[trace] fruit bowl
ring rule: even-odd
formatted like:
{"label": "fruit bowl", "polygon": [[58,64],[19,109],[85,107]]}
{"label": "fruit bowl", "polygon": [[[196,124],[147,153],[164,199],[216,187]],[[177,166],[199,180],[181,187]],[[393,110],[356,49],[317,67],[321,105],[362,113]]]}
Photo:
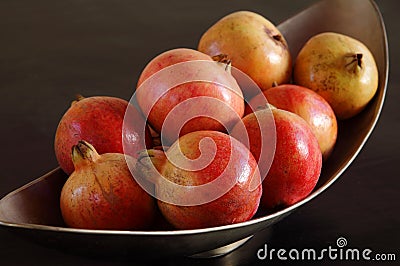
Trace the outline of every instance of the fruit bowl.
{"label": "fruit bowl", "polygon": [[332,31],[345,34],[358,39],[367,45],[375,57],[379,72],[379,86],[376,95],[364,111],[355,117],[339,123],[339,132],[337,144],[331,156],[324,164],[320,179],[312,194],[294,205],[268,215],[259,215],[249,221],[230,225],[192,230],[140,231],[90,230],[68,228],[64,225],[59,207],[59,197],[61,189],[67,177],[59,168],[55,169],[26,185],[12,192],[0,200],[0,225],[11,231],[43,244],[62,249],[95,254],[104,254],[106,250],[109,255],[151,256],[182,255],[200,257],[210,257],[224,254],[238,247],[254,234],[279,221],[326,190],[348,167],[360,151],[370,135],[379,117],[385,97],[388,77],[388,47],[386,34],[381,14],[373,1],[357,0],[323,0],[284,22],[278,26],[288,43],[294,58],[303,45],[311,36],[324,31]]}

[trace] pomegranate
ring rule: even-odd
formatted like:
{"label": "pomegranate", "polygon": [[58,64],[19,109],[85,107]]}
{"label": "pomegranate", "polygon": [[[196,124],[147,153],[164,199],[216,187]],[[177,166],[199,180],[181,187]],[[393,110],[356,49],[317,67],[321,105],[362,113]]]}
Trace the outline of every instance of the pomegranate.
{"label": "pomegranate", "polygon": [[[313,190],[320,176],[322,164],[322,155],[316,138],[305,120],[293,113],[279,109],[273,108],[272,113],[275,121],[276,135],[276,148],[271,167],[262,183],[264,192],[261,201],[261,205],[263,208],[271,211],[279,208],[289,206],[307,197]],[[261,151],[261,137],[264,133],[260,129],[260,124],[264,120],[269,119],[270,113],[267,109],[262,109],[245,116],[242,120],[247,130],[250,143],[250,149],[256,159],[259,160]],[[237,127],[233,127],[232,136],[236,136]],[[270,162],[258,161],[260,168],[265,164]],[[262,149],[270,149],[269,145],[265,145]]]}
{"label": "pomegranate", "polygon": [[[253,79],[262,90],[270,89],[274,81],[280,84],[289,82],[291,77],[292,67],[292,61],[286,40],[273,23],[261,15],[250,11],[239,11],[230,14],[222,18],[213,25],[204,33],[199,42],[198,46],[198,50],[209,55],[214,56],[218,54],[226,54],[232,60],[232,65],[245,73]],[[254,96],[254,92],[243,89],[246,97]]]}
{"label": "pomegranate", "polygon": [[156,207],[155,200],[137,184],[130,171],[125,160],[130,161],[134,160],[132,157],[118,153],[108,153],[99,155],[91,144],[84,141],[79,141],[77,145],[73,146],[72,153],[72,159],[75,167],[75,171],[70,176],[62,188],[60,203],[63,219],[68,226],[76,228],[93,229],[115,229],[119,230],[134,229],[143,229],[148,227],[152,224],[156,211]]}
{"label": "pomegranate", "polygon": [[244,102],[241,90],[225,65],[221,67],[221,63],[213,61],[211,57],[196,50],[181,48],[167,51],[157,56],[147,64],[140,76],[135,95],[135,99],[152,127],[161,134],[162,139],[167,145],[173,143],[178,137],[193,131],[204,130],[214,130],[223,131],[232,126],[243,116],[244,108]]}
{"label": "pomegranate", "polygon": [[141,171],[156,184],[155,194],[158,199],[158,205],[164,217],[175,227],[181,229],[190,229],[210,227],[242,222],[251,219],[257,210],[262,193],[262,188],[256,161],[248,149],[237,140],[224,133],[213,131],[197,131],[186,134],[178,139],[165,153],[159,150],[149,150],[144,153],[144,157],[150,160],[138,160],[143,164],[142,168],[147,169],[153,162],[157,170],[151,174],[148,170]]}
{"label": "pomegranate", "polygon": [[315,91],[323,97],[332,107],[338,119],[345,119],[353,117],[363,110],[376,93],[378,86],[378,69],[374,57],[367,47],[361,42],[349,36],[337,33],[329,32],[325,32],[314,36],[308,40],[299,53],[296,60],[294,68],[294,79],[295,83],[311,89]]}
{"label": "pomegranate", "polygon": [[263,95],[258,95],[251,100],[249,104],[254,107],[259,101],[262,106],[265,100],[264,95],[270,105],[271,104],[277,108],[292,112],[300,116],[306,121],[317,138],[322,154],[324,161],[328,158],[332,151],[336,142],[338,129],[336,117],[330,105],[319,95],[310,89],[300,86],[289,84],[282,84],[263,92]]}
{"label": "pomegranate", "polygon": [[[59,122],[55,136],[55,154],[60,166],[67,174],[71,174],[75,170],[71,158],[71,152],[72,146],[76,145],[80,139],[84,139],[93,145],[100,154],[105,153],[123,153],[123,140],[126,148],[126,153],[134,157],[138,151],[147,147],[151,147],[152,139],[143,117],[136,108],[131,105],[125,100],[113,97],[101,96],[85,98],[81,97],[71,105]],[[123,126],[125,114],[129,117],[129,121],[136,121],[127,123]]]}

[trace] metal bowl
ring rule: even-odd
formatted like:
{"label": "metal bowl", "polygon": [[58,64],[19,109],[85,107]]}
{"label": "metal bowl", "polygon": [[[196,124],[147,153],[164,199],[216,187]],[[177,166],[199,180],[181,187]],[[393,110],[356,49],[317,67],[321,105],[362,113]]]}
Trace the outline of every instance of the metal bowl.
{"label": "metal bowl", "polygon": [[323,170],[318,184],[313,193],[303,200],[294,205],[269,215],[258,217],[246,222],[223,226],[193,230],[143,231],[84,230],[68,228],[64,226],[59,208],[59,197],[61,189],[67,177],[60,169],[56,169],[28,184],[12,192],[0,200],[0,225],[25,237],[53,247],[80,252],[98,254],[148,256],[182,255],[200,257],[207,257],[225,254],[241,245],[254,234],[277,222],[287,216],[297,208],[308,202],[327,189],[348,167],[362,148],[372,131],[377,121],[381,111],[385,96],[388,77],[388,44],[384,25],[380,12],[373,1],[357,0],[324,0],[314,5],[279,25],[280,30],[287,40],[294,58],[302,46],[312,36],[323,31],[334,31],[352,36],[360,40],[367,45],[375,57],[379,71],[379,87],[376,95],[363,112],[353,118],[339,123],[339,137],[334,151],[329,159],[323,166]]}

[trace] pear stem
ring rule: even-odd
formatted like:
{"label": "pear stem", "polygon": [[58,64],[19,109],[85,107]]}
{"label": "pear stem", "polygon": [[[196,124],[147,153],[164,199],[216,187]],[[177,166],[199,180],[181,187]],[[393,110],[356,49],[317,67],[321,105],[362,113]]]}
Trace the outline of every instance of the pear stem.
{"label": "pear stem", "polygon": [[76,94],[76,101],[79,101],[85,99],[85,97],[80,94]]}
{"label": "pear stem", "polygon": [[[156,183],[160,176],[161,170],[167,159],[164,151],[157,149],[151,149],[147,150],[143,150],[138,153],[136,166],[135,170],[138,174],[143,176],[152,183]],[[153,171],[156,169],[158,171]]]}
{"label": "pear stem", "polygon": [[350,71],[355,72],[356,72],[358,68],[362,68],[362,60],[363,54],[359,53],[354,53],[356,54],[345,55],[347,56],[345,57],[350,59],[346,61],[349,62],[345,64],[345,67],[349,69]]}
{"label": "pear stem", "polygon": [[77,144],[72,147],[72,160],[75,167],[76,169],[78,165],[79,165],[83,163],[91,163],[97,161],[100,156],[95,149],[91,144],[83,140],[80,140]]}
{"label": "pear stem", "polygon": [[225,68],[225,71],[229,71],[227,72],[231,73],[231,60],[230,60],[228,55],[224,54],[219,54],[211,57],[216,62],[223,64],[224,64]]}
{"label": "pear stem", "polygon": [[80,101],[86,98],[80,94],[76,94],[75,98],[76,99],[71,102],[71,106]]}

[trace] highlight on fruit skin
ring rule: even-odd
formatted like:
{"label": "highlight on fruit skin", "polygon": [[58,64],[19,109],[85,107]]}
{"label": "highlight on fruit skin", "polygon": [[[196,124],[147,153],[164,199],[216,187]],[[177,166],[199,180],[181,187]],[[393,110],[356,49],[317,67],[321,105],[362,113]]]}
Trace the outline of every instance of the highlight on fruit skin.
{"label": "highlight on fruit skin", "polygon": [[[126,153],[134,157],[137,151],[152,146],[152,140],[149,129],[139,111],[132,105],[125,100],[120,98],[107,96],[101,96],[83,97],[79,94],[77,98],[63,115],[57,127],[54,139],[54,149],[57,161],[64,172],[69,175],[75,170],[71,158],[71,148],[83,139],[91,143],[100,154],[113,152],[120,153]],[[124,150],[123,141],[125,146],[130,148]],[[129,123],[124,123],[125,120],[129,120]]]}
{"label": "highlight on fruit skin", "polygon": [[180,136],[194,131],[207,130],[223,131],[243,116],[244,108],[243,94],[235,79],[231,76],[229,65],[220,58],[221,62],[215,61],[208,55],[193,49],[183,48],[176,48],[164,52],[154,57],[145,67],[140,75],[135,93],[133,97],[152,128],[162,136],[163,145],[170,145]]}
{"label": "highlight on fruit skin", "polygon": [[[301,49],[292,68],[292,60],[286,40],[273,23],[261,15],[250,11],[237,11],[222,18],[201,35],[197,50],[182,48],[169,50],[153,58],[146,66],[140,76],[134,96],[139,109],[127,116],[130,104],[122,99],[104,96],[84,97],[79,94],[59,123],[55,138],[56,157],[62,169],[70,175],[62,189],[60,197],[60,209],[66,225],[74,228],[122,230],[143,230],[152,228],[155,218],[169,229],[198,229],[243,222],[251,219],[259,209],[270,213],[295,204],[310,195],[317,183],[322,169],[322,162],[328,158],[336,142],[338,119],[349,119],[362,111],[375,94],[378,86],[378,70],[372,54],[364,44],[349,36],[332,32],[321,33],[311,37]],[[176,123],[162,131],[165,122],[173,109],[189,99],[202,97],[214,98],[230,108],[224,110],[207,102],[204,106],[186,102],[180,113],[172,121]],[[236,70],[251,78],[260,93],[249,102],[245,113],[244,99],[249,100],[256,91],[240,85],[240,78],[231,73]],[[190,61],[209,62],[199,68],[183,67],[173,74],[166,75],[167,79],[151,79],[159,74]],[[267,149],[273,150],[272,156],[261,156],[261,138],[268,134]],[[234,181],[229,189],[211,199],[214,192],[220,193],[223,189],[211,183],[224,176],[222,186]],[[234,81],[234,89],[226,90],[227,85],[218,81],[227,75]],[[140,120],[144,128],[129,128],[130,124],[123,124],[126,117],[131,121]],[[177,127],[177,121],[192,111],[197,116]],[[246,129],[247,144],[239,136],[238,123]],[[197,72],[211,73],[208,80],[196,79]],[[203,109],[212,110],[211,115],[198,115]],[[195,164],[203,158],[208,164],[203,167]],[[272,128],[276,136],[270,137],[265,128]],[[259,122],[273,117],[266,123],[261,131]],[[123,143],[127,139],[125,134],[131,134],[133,142]],[[151,135],[158,146],[147,150],[152,143]],[[251,103],[260,95],[262,104]],[[152,128],[147,127],[142,115],[146,116]],[[214,118],[215,113],[221,116],[224,123]],[[197,187],[208,186],[196,195]],[[148,182],[149,191],[141,181]],[[289,84],[292,73],[294,84]],[[122,149],[124,144],[132,150]],[[181,78],[185,81],[175,85]],[[225,130],[233,134],[224,134]]]}
{"label": "highlight on fruit skin", "polygon": [[338,131],[337,119],[329,103],[321,96],[312,90],[302,86],[291,84],[281,84],[267,90],[251,99],[246,107],[246,114],[254,112],[250,108],[250,106],[258,106],[263,107],[264,97],[266,98],[269,104],[271,104],[277,108],[297,114],[306,121],[317,138],[323,157],[324,162],[328,159],[332,152],[336,143]]}
{"label": "highlight on fruit skin", "polygon": [[337,118],[341,120],[353,117],[362,111],[371,100],[376,93],[378,86],[378,69],[373,55],[366,45],[360,41],[349,36],[333,32],[324,32],[311,37],[305,44],[300,51],[295,62],[293,75],[295,83],[311,89],[315,91],[323,97],[331,106],[335,113]]}
{"label": "highlight on fruit skin", "polygon": [[[289,82],[291,78],[292,68],[292,58],[286,40],[282,34],[273,23],[263,16],[254,12],[248,11],[238,11],[229,14],[219,20],[203,33],[198,44],[198,50],[211,56],[215,56],[221,54],[226,54],[232,62],[232,66],[237,68],[245,73],[253,79],[262,90],[266,90],[270,88],[275,80],[280,84]],[[243,90],[244,95],[248,97],[253,96],[251,91]]]}
{"label": "highlight on fruit skin", "polygon": [[[262,188],[257,163],[249,150],[240,142],[227,134],[216,131],[195,131],[180,137],[165,153],[160,150],[149,150],[141,152],[140,165],[135,169],[144,174],[144,179],[152,182],[155,186],[154,195],[157,199],[159,209],[168,222],[178,229],[195,229],[226,225],[246,221],[252,218],[257,212],[262,193]],[[155,171],[148,170],[154,165]]]}
{"label": "highlight on fruit skin", "polygon": [[156,212],[155,200],[140,187],[133,177],[127,165],[127,161],[132,161],[136,159],[120,153],[108,153],[99,155],[92,145],[82,140],[72,147],[72,157],[75,169],[67,180],[62,189],[60,197],[60,207],[63,219],[67,226],[75,228],[86,229],[119,230],[143,230],[152,226]]}
{"label": "highlight on fruit skin", "polygon": [[[320,176],[322,167],[322,154],[316,138],[311,129],[304,119],[294,113],[272,107],[271,111],[267,109],[258,110],[245,116],[242,121],[249,133],[250,146],[250,150],[261,167],[268,162],[261,158],[262,151],[260,143],[265,132],[261,129],[259,121],[262,122],[270,117],[270,111],[275,119],[276,137],[276,148],[272,163],[267,174],[262,183],[263,189],[263,193],[260,204],[260,209],[271,213],[282,208],[290,206],[305,198],[312,192],[316,185]],[[235,126],[231,134],[236,135],[236,128]]]}

